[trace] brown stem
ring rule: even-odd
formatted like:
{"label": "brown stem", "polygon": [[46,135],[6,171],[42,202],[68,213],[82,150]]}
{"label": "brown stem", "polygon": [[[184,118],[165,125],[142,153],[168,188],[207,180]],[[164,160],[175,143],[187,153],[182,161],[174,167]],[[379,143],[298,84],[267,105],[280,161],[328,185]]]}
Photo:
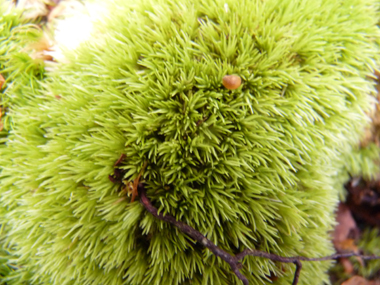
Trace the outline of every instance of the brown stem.
{"label": "brown stem", "polygon": [[298,260],[293,263],[296,265],[296,270],[294,276],[293,282],[292,285],[297,285],[298,283],[299,278],[302,267],[302,263]]}
{"label": "brown stem", "polygon": [[190,226],[180,221],[177,221],[174,217],[169,214],[163,215],[162,213],[158,213],[158,209],[154,207],[146,195],[146,191],[144,185],[140,183],[138,187],[140,194],[140,201],[147,211],[160,220],[167,222],[175,226],[190,237],[207,248],[214,254],[229,264],[232,270],[235,274],[243,283],[245,285],[249,284],[248,278],[240,272],[241,265],[240,261],[247,256],[252,256],[266,258],[275,261],[285,263],[293,263],[296,265],[296,269],[292,285],[297,285],[302,267],[301,261],[321,261],[334,260],[340,258],[345,258],[354,256],[358,256],[365,260],[380,259],[380,256],[370,255],[372,256],[365,256],[353,252],[337,254],[318,258],[309,258],[300,256],[294,257],[285,257],[263,251],[247,249],[244,250],[240,253],[233,255],[225,251],[214,244],[201,233]]}
{"label": "brown stem", "polygon": [[145,161],[137,177],[134,179],[132,188],[132,192],[131,203],[134,202],[135,198],[138,194],[138,190],[139,184],[140,179],[148,163],[149,162]]}

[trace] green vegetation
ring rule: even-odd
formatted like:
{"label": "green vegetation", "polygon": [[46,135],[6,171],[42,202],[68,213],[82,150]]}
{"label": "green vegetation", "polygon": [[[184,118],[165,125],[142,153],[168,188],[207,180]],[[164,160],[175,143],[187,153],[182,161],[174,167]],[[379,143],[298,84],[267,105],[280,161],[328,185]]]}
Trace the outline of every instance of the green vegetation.
{"label": "green vegetation", "polygon": [[[7,40],[0,42],[0,72],[9,80],[2,96],[2,105],[7,107],[7,131],[0,147],[0,217],[6,230],[3,234],[18,267],[10,276],[15,284],[234,284],[241,284],[228,265],[172,227],[147,214],[138,201],[131,203],[121,184],[111,182],[108,176],[116,171],[114,165],[122,153],[127,156],[120,167],[124,173],[124,183],[133,181],[147,162],[142,178],[150,200],[164,213],[169,213],[200,231],[221,248],[236,253],[246,248],[258,249],[286,256],[318,257],[333,253],[328,231],[333,227],[335,209],[343,181],[348,177],[345,164],[368,121],[367,115],[373,103],[374,83],[370,78],[379,58],[377,2],[369,0],[323,1],[302,0],[233,1],[145,0],[139,2],[121,0],[109,5],[109,16],[101,20],[97,27],[98,35],[67,55],[68,63],[58,64],[54,71],[44,74],[43,61],[30,58],[23,47],[41,31],[26,23],[14,29],[10,19],[3,17],[0,32]],[[273,284],[290,284],[295,266],[275,263],[265,259],[246,257],[242,271],[253,284],[269,283],[270,276],[280,276]],[[328,279],[326,272],[332,262],[304,263],[300,284],[321,284]],[[223,75],[240,75],[243,84],[236,90],[227,90],[222,84]]]}

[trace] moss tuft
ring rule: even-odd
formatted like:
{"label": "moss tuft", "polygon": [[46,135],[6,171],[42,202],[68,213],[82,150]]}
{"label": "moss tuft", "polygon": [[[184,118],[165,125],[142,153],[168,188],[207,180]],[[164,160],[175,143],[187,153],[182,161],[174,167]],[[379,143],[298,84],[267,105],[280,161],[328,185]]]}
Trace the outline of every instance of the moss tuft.
{"label": "moss tuft", "polygon": [[[62,64],[44,79],[28,74],[30,84],[23,84],[22,100],[17,90],[6,89],[6,98],[15,98],[9,113],[13,124],[5,146],[0,149],[0,164],[2,168],[0,179],[2,212],[8,229],[7,239],[16,250],[19,278],[37,284],[240,284],[227,265],[171,226],[155,219],[144,211],[138,201],[131,203],[119,189],[124,185],[112,183],[107,177],[115,171],[114,164],[123,153],[126,157],[121,166],[125,183],[134,180],[147,162],[142,179],[155,206],[197,229],[223,249],[236,253],[250,247],[286,256],[301,255],[315,258],[332,253],[328,232],[334,223],[333,213],[338,199],[337,179],[346,158],[359,139],[373,101],[374,85],[370,78],[379,53],[376,2],[371,0],[321,1],[282,0],[252,1],[187,0],[173,1],[143,0],[138,4],[133,1],[116,1],[109,5],[110,14],[99,22],[97,40],[84,42],[81,47],[66,55],[69,63]],[[270,283],[269,276],[281,276],[274,284],[289,284],[293,276],[293,265],[276,264],[260,258],[248,257],[243,262],[243,271],[252,284]],[[323,284],[330,262],[305,263],[300,284]],[[227,90],[222,84],[222,77],[233,74],[240,76],[243,84],[236,90]]]}

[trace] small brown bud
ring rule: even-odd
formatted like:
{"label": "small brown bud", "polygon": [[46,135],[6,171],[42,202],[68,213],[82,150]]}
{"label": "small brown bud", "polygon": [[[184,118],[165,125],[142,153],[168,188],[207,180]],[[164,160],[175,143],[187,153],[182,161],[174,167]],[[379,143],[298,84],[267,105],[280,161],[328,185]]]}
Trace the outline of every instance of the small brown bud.
{"label": "small brown bud", "polygon": [[241,78],[239,76],[235,75],[227,75],[223,77],[223,85],[226,89],[233,90],[234,90],[240,87],[241,83]]}
{"label": "small brown bud", "polygon": [[0,74],[0,90],[1,90],[5,82],[5,78]]}

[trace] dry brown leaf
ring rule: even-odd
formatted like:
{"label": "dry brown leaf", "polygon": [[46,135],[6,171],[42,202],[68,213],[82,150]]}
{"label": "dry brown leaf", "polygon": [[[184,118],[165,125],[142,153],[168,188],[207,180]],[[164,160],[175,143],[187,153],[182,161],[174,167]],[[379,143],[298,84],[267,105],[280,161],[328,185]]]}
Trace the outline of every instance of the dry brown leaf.
{"label": "dry brown leaf", "polygon": [[[346,240],[340,243],[339,244],[339,249],[342,251],[359,253],[359,250],[356,244],[354,239],[346,239]],[[356,258],[362,267],[363,265],[364,267],[364,263],[362,258],[358,256]],[[352,271],[350,272],[345,271],[348,273],[352,273]]]}
{"label": "dry brown leaf", "polygon": [[45,1],[39,0],[18,0],[17,3],[17,8],[23,10],[23,17],[27,18],[28,19],[38,19],[36,18],[47,16],[49,12],[45,3]]}
{"label": "dry brown leaf", "polygon": [[66,10],[68,5],[68,1],[60,1],[56,6],[52,7],[50,12],[48,16],[48,22],[52,22],[55,19],[63,15],[64,15],[65,10]]}
{"label": "dry brown leaf", "polygon": [[[333,238],[333,242],[335,247],[339,252],[339,250],[343,250],[345,249],[341,247],[347,246],[347,244],[346,240],[349,239],[349,236],[351,232],[358,232],[358,229],[355,221],[352,216],[351,212],[347,205],[340,203],[338,209],[336,218],[337,224],[334,231]],[[349,240],[348,244],[351,242]]]}
{"label": "dry brown leaf", "polygon": [[[351,212],[347,205],[340,203],[338,209],[336,217],[337,224],[334,231],[333,236],[333,243],[337,252],[352,252],[359,253],[358,248],[355,243],[355,240],[350,237],[350,234],[359,232],[355,221],[352,216]],[[348,258],[342,258],[338,260],[344,268],[344,271],[349,274],[354,274],[354,267]],[[362,266],[363,264],[362,259],[358,257],[357,259]]]}
{"label": "dry brown leaf", "polygon": [[359,251],[357,245],[356,247],[355,240],[353,239],[347,239],[339,243],[339,249],[344,251],[348,251],[358,253]]}
{"label": "dry brown leaf", "polygon": [[45,61],[53,61],[53,58],[49,53],[52,49],[53,42],[47,32],[44,32],[42,37],[36,42],[31,43],[27,48],[28,51],[32,51],[30,53],[30,57],[33,59],[41,59]]}
{"label": "dry brown leaf", "polygon": [[371,281],[367,280],[364,278],[360,276],[354,276],[352,277],[341,284],[342,285],[380,285],[380,281]]}
{"label": "dry brown leaf", "polygon": [[340,259],[339,260],[340,264],[343,266],[345,273],[350,274],[350,275],[354,273],[354,267],[350,260],[347,258],[342,258]]}
{"label": "dry brown leaf", "polygon": [[342,285],[368,285],[368,281],[362,277],[360,276],[354,276],[352,277],[341,284]]}

